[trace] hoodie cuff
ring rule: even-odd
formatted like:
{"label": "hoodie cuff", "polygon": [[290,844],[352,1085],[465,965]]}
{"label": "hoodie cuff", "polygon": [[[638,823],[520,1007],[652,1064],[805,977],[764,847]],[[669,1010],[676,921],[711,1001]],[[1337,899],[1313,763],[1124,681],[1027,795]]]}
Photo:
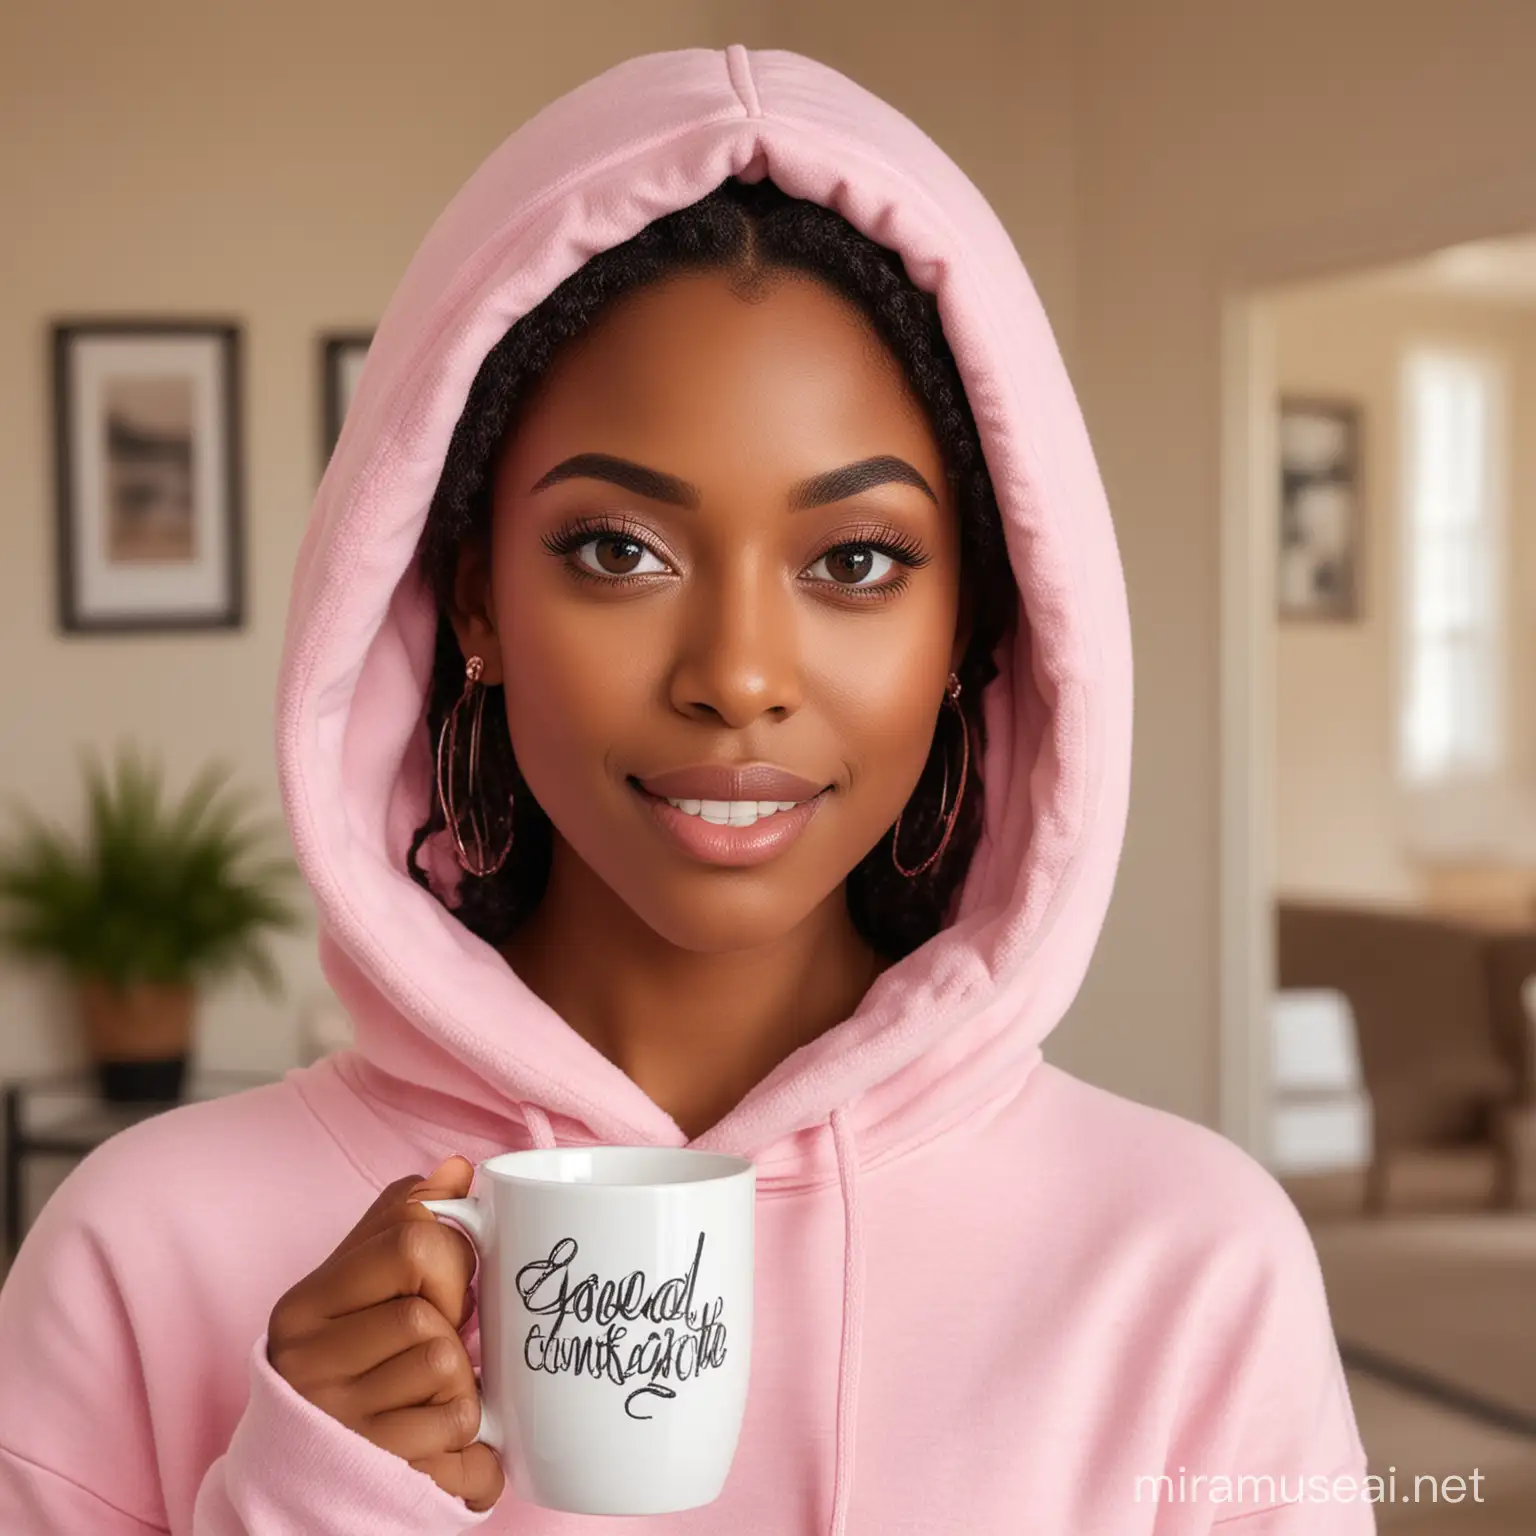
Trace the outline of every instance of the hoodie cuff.
{"label": "hoodie cuff", "polygon": [[265,1536],[353,1536],[365,1530],[371,1536],[447,1536],[483,1525],[495,1510],[474,1511],[404,1459],[374,1444],[310,1403],[273,1369],[267,1357],[268,1337],[264,1330],[250,1353],[250,1398],[223,1459],[223,1495],[244,1531]]}

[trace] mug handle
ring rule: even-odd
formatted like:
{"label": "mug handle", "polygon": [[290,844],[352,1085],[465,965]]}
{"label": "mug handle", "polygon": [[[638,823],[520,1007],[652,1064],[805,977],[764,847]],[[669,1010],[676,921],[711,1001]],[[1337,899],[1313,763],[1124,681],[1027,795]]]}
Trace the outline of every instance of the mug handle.
{"label": "mug handle", "polygon": [[[462,1230],[475,1248],[479,1261],[481,1274],[485,1275],[487,1255],[494,1241],[490,1205],[473,1197],[422,1200],[417,1203],[432,1211],[439,1220],[445,1219]],[[488,1445],[504,1457],[505,1443],[501,1427],[492,1406],[485,1400],[482,1382],[481,1399],[481,1422],[473,1440]]]}

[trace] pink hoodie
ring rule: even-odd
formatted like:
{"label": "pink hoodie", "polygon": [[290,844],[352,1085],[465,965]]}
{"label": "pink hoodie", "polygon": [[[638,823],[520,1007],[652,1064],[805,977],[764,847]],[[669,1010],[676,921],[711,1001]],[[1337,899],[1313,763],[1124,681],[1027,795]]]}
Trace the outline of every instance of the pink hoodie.
{"label": "pink hoodie", "polygon": [[1040,1045],[1078,991],[1110,898],[1128,804],[1132,675],[1126,601],[1112,524],[1080,414],[1041,307],[1005,231],[973,185],[916,126],[848,79],[803,56],[737,47],[649,54],[614,67],[544,109],[490,155],[426,236],[383,319],[297,561],[280,687],[277,741],[288,823],[321,917],[324,970],[356,1023],[357,1047],[237,1097],[183,1106],[120,1135],[80,1164],[38,1217],[0,1298],[0,1533],[11,1536],[170,1532],[199,1536],[439,1536],[469,1530],[536,1536],[608,1530],[606,1522],[502,1500],[482,1514],[304,1401],[266,1363],[265,1328],[273,1303],[330,1252],[385,1183],[447,1157],[557,1144],[688,1144],[675,1122],[406,874],[405,851],[430,795],[422,715],[434,616],[410,565],[450,435],[480,361],[506,328],[587,258],[737,174],[828,205],[901,255],[916,282],[937,292],[994,478],[1027,622],[987,696],[986,828],[949,927],[880,977],[854,1015],[793,1054],[692,1145],[750,1156],[758,1166],[756,1329],[749,1403],[733,1469],[717,1502],[688,1514],[630,1519],[635,1536],[897,1536],[1195,1536],[1238,1518],[1233,1536],[1354,1536],[1374,1530],[1372,1507],[1330,1483],[1366,1470],[1310,1237],[1272,1177],[1215,1132],[1102,1091],[1042,1062]]}

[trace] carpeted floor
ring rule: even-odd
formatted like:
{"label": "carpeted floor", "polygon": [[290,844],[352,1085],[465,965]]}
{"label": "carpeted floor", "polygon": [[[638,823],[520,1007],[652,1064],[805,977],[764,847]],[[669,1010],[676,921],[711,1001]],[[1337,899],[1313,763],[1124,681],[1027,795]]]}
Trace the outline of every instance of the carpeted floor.
{"label": "carpeted floor", "polygon": [[1400,1488],[1413,1473],[1438,1478],[1481,1471],[1483,1499],[1453,1505],[1406,1501],[1378,1507],[1378,1528],[1402,1536],[1536,1536],[1536,1214],[1510,1215],[1488,1210],[1492,1168],[1484,1161],[1439,1158],[1405,1166],[1395,1178],[1388,1213],[1377,1219],[1360,1215],[1361,1181],[1352,1174],[1286,1183],[1310,1225],[1326,1282],[1333,1319],[1347,1362],[1356,1415],[1375,1473],[1397,1467]]}
{"label": "carpeted floor", "polygon": [[1536,1217],[1437,1214],[1386,1218],[1378,1222],[1333,1222],[1313,1227],[1337,1334],[1344,1344],[1404,1368],[1404,1379],[1414,1372],[1509,1413],[1510,1426],[1526,1425],[1536,1436]]}
{"label": "carpeted floor", "polygon": [[1408,1490],[1413,1474],[1442,1480],[1453,1473],[1467,1480],[1474,1469],[1481,1473],[1479,1503],[1468,1496],[1456,1504],[1436,1504],[1425,1499],[1376,1506],[1377,1527],[1382,1536],[1532,1536],[1536,1531],[1536,1445],[1525,1437],[1509,1434],[1356,1370],[1349,1373],[1350,1392],[1372,1470],[1385,1476],[1389,1468],[1396,1468],[1399,1488]]}
{"label": "carpeted floor", "polygon": [[1311,1228],[1327,1285],[1336,1333],[1363,1356],[1397,1366],[1405,1383],[1421,1376],[1505,1414],[1511,1426],[1536,1432],[1536,1212],[1506,1213],[1488,1210],[1491,1168],[1485,1161],[1439,1158],[1406,1164],[1395,1180],[1388,1211],[1377,1219],[1360,1215],[1360,1180],[1351,1174],[1285,1182]]}

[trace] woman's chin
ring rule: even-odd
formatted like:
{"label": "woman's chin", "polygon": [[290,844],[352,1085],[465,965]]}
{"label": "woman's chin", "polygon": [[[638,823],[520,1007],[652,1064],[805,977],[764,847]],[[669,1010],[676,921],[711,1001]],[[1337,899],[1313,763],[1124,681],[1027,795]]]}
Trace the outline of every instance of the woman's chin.
{"label": "woman's chin", "polygon": [[813,911],[815,906],[789,905],[773,881],[757,879],[758,891],[724,891],[717,880],[713,889],[702,892],[677,892],[671,901],[652,887],[644,906],[636,912],[652,931],[675,948],[692,953],[722,955],[769,948],[786,940]]}

